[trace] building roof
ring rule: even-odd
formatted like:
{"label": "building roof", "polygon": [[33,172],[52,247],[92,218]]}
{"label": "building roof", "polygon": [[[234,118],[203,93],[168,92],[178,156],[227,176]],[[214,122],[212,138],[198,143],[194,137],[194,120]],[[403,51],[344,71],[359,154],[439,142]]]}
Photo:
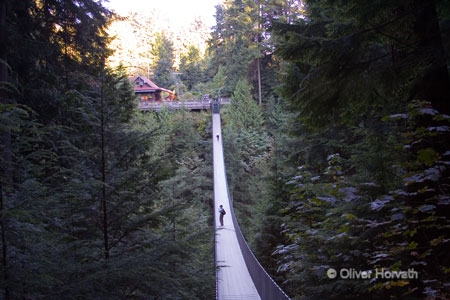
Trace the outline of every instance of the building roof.
{"label": "building roof", "polygon": [[162,91],[167,92],[170,94],[174,94],[173,91],[157,86],[156,84],[146,77],[141,75],[137,75],[139,76],[130,76],[129,79],[133,84],[134,86],[135,93],[144,93]]}

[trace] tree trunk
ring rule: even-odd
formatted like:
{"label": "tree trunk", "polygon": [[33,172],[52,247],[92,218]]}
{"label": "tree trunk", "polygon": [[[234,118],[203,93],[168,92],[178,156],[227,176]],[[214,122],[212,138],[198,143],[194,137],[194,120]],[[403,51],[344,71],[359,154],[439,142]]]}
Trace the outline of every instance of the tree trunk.
{"label": "tree trunk", "polygon": [[257,61],[257,67],[258,85],[258,103],[260,107],[262,104],[262,90],[261,77],[261,73],[260,58],[258,58]]}
{"label": "tree trunk", "polygon": [[441,34],[436,8],[435,0],[416,0],[415,3],[416,18],[415,31],[419,39],[419,56],[425,62],[429,63],[430,66],[423,76],[421,84],[412,96],[424,100],[430,101],[434,107],[444,114],[450,114],[450,81],[447,67],[445,51],[442,43]]}
{"label": "tree trunk", "polygon": [[[11,133],[7,123],[6,125],[0,133],[0,140],[4,150],[1,154],[0,175],[0,212],[1,240],[2,246],[1,251],[2,263],[1,263],[3,272],[2,277],[4,293],[4,299],[9,300],[8,279],[8,253],[6,233],[7,232],[6,223],[5,198],[11,191],[13,178],[12,177],[12,166]],[[4,86],[8,81],[7,49],[6,26],[6,8],[7,10],[6,1],[1,1],[0,4],[0,104],[7,104],[12,102]]]}
{"label": "tree trunk", "polygon": [[106,128],[105,123],[105,107],[103,91],[103,86],[104,82],[102,78],[101,87],[101,92],[100,99],[101,103],[100,112],[100,119],[101,125],[100,123],[101,146],[100,144],[101,150],[101,158],[102,194],[101,205],[102,209],[103,221],[103,229],[104,251],[104,258],[107,259],[109,258],[109,250],[108,227],[108,213],[107,206],[106,175],[106,156],[105,132]]}
{"label": "tree trunk", "polygon": [[3,272],[2,276],[4,292],[4,299],[7,300],[9,299],[8,279],[8,250],[6,242],[6,225],[4,205],[4,200],[3,196],[4,196],[3,191],[2,184],[0,184],[0,213],[1,215],[0,220],[1,232],[2,254],[2,266]]}

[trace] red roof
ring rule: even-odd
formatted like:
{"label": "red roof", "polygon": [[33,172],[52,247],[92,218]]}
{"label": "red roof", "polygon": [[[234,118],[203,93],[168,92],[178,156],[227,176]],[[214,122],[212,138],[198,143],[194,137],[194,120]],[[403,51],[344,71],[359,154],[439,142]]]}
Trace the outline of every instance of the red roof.
{"label": "red roof", "polygon": [[129,80],[133,83],[135,92],[136,93],[152,92],[163,91],[167,92],[171,94],[175,94],[173,92],[167,89],[159,87],[156,84],[146,77],[141,75],[137,75],[139,76],[133,76],[129,77]]}

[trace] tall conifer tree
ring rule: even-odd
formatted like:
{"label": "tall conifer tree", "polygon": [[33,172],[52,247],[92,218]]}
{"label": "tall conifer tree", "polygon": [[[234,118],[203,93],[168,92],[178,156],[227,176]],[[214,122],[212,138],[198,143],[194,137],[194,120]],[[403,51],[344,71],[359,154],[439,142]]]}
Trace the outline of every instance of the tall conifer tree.
{"label": "tall conifer tree", "polygon": [[154,42],[152,45],[152,50],[151,52],[154,58],[152,67],[153,69],[153,79],[156,84],[167,89],[171,89],[175,86],[176,82],[175,82],[173,65],[174,63],[174,55],[173,44],[163,31],[162,33],[157,34]]}

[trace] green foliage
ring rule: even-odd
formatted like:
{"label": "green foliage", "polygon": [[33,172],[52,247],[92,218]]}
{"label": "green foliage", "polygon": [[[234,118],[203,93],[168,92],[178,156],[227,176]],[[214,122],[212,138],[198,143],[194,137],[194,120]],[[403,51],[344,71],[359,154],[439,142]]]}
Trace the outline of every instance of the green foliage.
{"label": "green foliage", "polygon": [[[373,2],[349,1],[308,1],[306,18],[293,26],[279,23],[274,26],[276,53],[291,63],[284,72],[284,79],[287,83],[282,92],[294,109],[300,112],[299,121],[315,126],[326,126],[332,124],[356,124],[365,117],[368,112],[384,110],[386,115],[393,109],[398,111],[407,100],[418,96],[431,102],[443,112],[448,112],[448,106],[441,101],[450,96],[450,86],[447,70],[441,74],[441,69],[446,67],[437,19],[433,12],[437,9],[431,4],[422,6],[414,5],[413,1],[377,1]],[[434,53],[441,58],[436,61],[432,59]],[[432,80],[438,73],[442,80]],[[424,31],[434,39],[423,37]],[[418,23],[428,30],[420,31]],[[435,93],[430,92],[430,87],[434,84]]]}
{"label": "green foliage", "polygon": [[251,86],[244,80],[240,80],[237,84],[232,96],[231,105],[229,108],[229,120],[237,131],[244,131],[253,130],[257,131],[261,130],[264,122],[261,110],[253,99],[251,91]]}
{"label": "green foliage", "polygon": [[174,87],[176,83],[175,79],[173,75],[173,70],[174,58],[175,60],[173,45],[170,39],[166,36],[164,32],[160,32],[162,33],[156,34],[155,40],[152,45],[151,44],[152,49],[151,53],[154,59],[153,60],[152,68],[153,72],[153,79],[155,83],[159,86],[169,89]]}
{"label": "green foliage", "polygon": [[[159,200],[158,207],[165,212],[163,219],[165,225],[163,229],[166,234],[186,248],[185,258],[189,256],[189,260],[179,264],[188,271],[183,273],[183,278],[181,282],[177,280],[178,284],[186,284],[186,290],[190,292],[182,297],[203,299],[211,297],[214,293],[214,288],[211,284],[214,277],[213,246],[213,233],[210,226],[213,222],[213,205],[211,197],[213,184],[212,179],[211,158],[211,143],[201,139],[201,132],[194,129],[201,127],[206,117],[209,121],[210,115],[206,114],[198,116],[182,111],[171,117],[171,141],[168,147],[171,150],[167,159],[173,163],[173,168],[177,170],[171,177],[159,183]],[[210,134],[206,138],[210,141]]]}
{"label": "green foliage", "polygon": [[228,94],[236,89],[236,85],[239,80],[247,77],[247,73],[255,60],[261,56],[262,46],[260,43],[260,30],[258,29],[259,15],[258,4],[254,1],[241,0],[229,2],[222,6],[217,6],[216,19],[216,25],[213,29],[209,43],[209,50],[212,54],[211,65],[216,71],[219,66],[225,66],[226,79],[224,93]]}
{"label": "green foliage", "polygon": [[[57,162],[55,152],[43,146],[50,131],[37,122],[35,113],[28,108],[21,105],[11,104],[0,104],[0,133],[2,138],[0,163],[1,167],[0,187],[1,213],[0,221],[2,240],[2,264],[1,268],[2,278],[2,297],[20,298],[21,294],[16,292],[26,286],[33,288],[43,288],[48,283],[52,283],[55,279],[40,270],[40,264],[35,263],[37,259],[48,264],[49,269],[55,267],[48,252],[40,251],[52,245],[47,233],[40,225],[41,220],[46,222],[50,219],[45,210],[47,203],[38,200],[43,199],[52,191],[45,185],[45,175],[51,175]],[[5,142],[5,137],[9,137],[9,143]]]}
{"label": "green foliage", "polygon": [[180,78],[185,85],[186,85],[188,90],[192,90],[194,86],[198,83],[205,82],[204,73],[205,65],[201,57],[199,49],[193,46],[190,46],[186,54],[181,57],[180,65],[179,70],[181,74]]}
{"label": "green foliage", "polygon": [[[449,123],[447,113],[445,53],[449,43],[448,34],[435,27],[438,20],[445,29],[448,5],[438,0],[435,7],[409,1],[306,1],[291,1],[289,5],[278,1],[232,1],[218,7],[211,41],[208,76],[216,74],[212,83],[197,83],[203,79],[199,53],[194,48],[182,59],[183,81],[193,94],[205,91],[214,97],[232,94],[232,104],[223,110],[225,156],[230,187],[241,225],[263,263],[289,293],[299,299],[360,299],[364,298],[439,299],[449,294],[448,225],[449,207]],[[104,33],[110,13],[92,0],[73,3],[61,1],[6,1],[6,26],[2,26],[1,64],[2,76],[0,91],[1,248],[2,254],[0,283],[3,298],[88,299],[146,298],[151,299],[209,299],[214,297],[211,184],[210,115],[163,111],[140,114],[136,111],[136,98],[123,70],[111,71],[104,67],[109,37]],[[326,277],[327,268],[337,268],[406,270],[412,268],[420,273],[418,280],[332,280]],[[155,80],[161,87],[174,87],[173,52],[169,37],[159,34],[153,47]],[[258,106],[252,97],[252,87],[261,81],[265,106]],[[279,84],[283,100],[273,94]],[[276,34],[275,49],[268,38]],[[426,101],[411,101],[417,94]],[[266,31],[278,20],[271,34]]]}
{"label": "green foliage", "polygon": [[345,161],[338,153],[328,156],[328,166],[322,174],[312,174],[306,166],[299,167],[295,176],[286,184],[290,197],[288,206],[280,211],[285,215],[283,230],[288,239],[289,243],[279,246],[275,252],[280,258],[279,271],[286,272],[295,285],[290,285],[292,294],[301,295],[306,299],[326,298],[331,299],[340,299],[343,287],[338,285],[345,285],[346,295],[356,299],[368,291],[367,282],[336,281],[332,285],[326,277],[326,270],[331,267],[336,269],[345,268],[359,268],[364,260],[361,253],[367,245],[357,239],[358,230],[354,225],[358,223],[355,210],[361,203],[360,197],[355,194],[356,188],[349,185],[343,171]]}
{"label": "green foliage", "polygon": [[[413,269],[420,273],[420,281],[408,281],[406,286],[397,286],[391,281],[382,285],[375,285],[373,289],[386,289],[390,287],[398,294],[409,292],[421,299],[421,292],[432,298],[444,297],[449,292],[444,283],[450,279],[445,271],[446,266],[450,263],[443,249],[448,247],[448,235],[446,231],[450,225],[448,221],[449,206],[448,195],[449,191],[448,172],[448,148],[449,122],[448,117],[440,114],[435,110],[431,109],[428,102],[420,101],[413,101],[410,105],[407,114],[403,114],[405,121],[405,125],[399,133],[404,136],[405,147],[411,156],[401,166],[404,171],[402,178],[402,188],[391,192],[390,195],[381,195],[371,203],[372,210],[385,214],[385,218],[381,218],[376,222],[370,224],[371,232],[376,235],[374,246],[375,250],[371,258],[370,264],[374,267]],[[399,120],[392,119],[393,123]]]}
{"label": "green foliage", "polygon": [[[82,1],[77,3],[44,1],[24,1],[19,4],[8,3],[6,14],[8,29],[7,44],[2,46],[10,64],[5,69],[10,71],[9,82],[1,82],[0,127],[1,146],[0,181],[1,270],[0,283],[2,299],[122,299],[126,298],[167,299],[210,299],[214,294],[213,234],[209,231],[210,205],[208,196],[211,186],[205,138],[205,119],[193,120],[181,115],[172,115],[167,112],[140,114],[131,85],[122,70],[112,71],[102,66],[109,51],[105,46],[108,40],[104,30],[109,12],[97,3]],[[176,143],[180,133],[191,143]],[[179,224],[178,230],[174,236],[173,224]],[[187,185],[185,178],[192,179]],[[173,185],[173,194],[168,193]]]}
{"label": "green foliage", "polygon": [[[407,113],[393,114],[385,118],[387,126],[393,126],[398,131],[391,131],[387,139],[397,142],[386,144],[381,155],[386,163],[392,166],[388,176],[393,181],[389,182],[385,176],[376,176],[383,168],[372,168],[370,160],[363,164],[361,159],[377,156],[367,151],[378,151],[369,135],[365,144],[353,139],[351,156],[331,155],[327,158],[328,166],[320,171],[308,165],[300,166],[295,174],[282,187],[278,186],[278,201],[286,204],[279,211],[283,216],[283,232],[287,240],[277,247],[278,271],[284,273],[288,283],[285,287],[288,294],[299,295],[298,299],[340,299],[344,296],[349,299],[359,299],[367,296],[384,298],[392,296],[411,299],[422,299],[424,294],[431,298],[439,298],[448,293],[444,284],[448,279],[446,268],[449,262],[442,249],[448,246],[448,201],[448,169],[446,161],[448,157],[448,117],[441,115],[426,102],[413,101]],[[330,268],[363,270],[387,270],[400,271],[415,270],[419,275],[419,279],[382,279],[373,277],[369,280],[328,279],[325,272]],[[344,144],[340,144],[340,149],[348,151]],[[366,172],[374,177],[362,176]],[[369,153],[360,154],[363,148]],[[403,144],[400,149],[396,144]],[[398,179],[393,176],[394,171]]]}
{"label": "green foliage", "polygon": [[[144,117],[133,115],[131,119],[120,122],[127,113],[118,109],[115,103],[121,95],[118,90],[114,93],[92,89],[90,96],[70,93],[67,97],[75,106],[65,124],[70,133],[59,129],[51,133],[65,136],[55,153],[46,151],[37,145],[46,145],[45,136],[38,127],[34,129],[25,110],[5,111],[4,116],[23,116],[14,119],[13,138],[18,163],[14,165],[14,170],[24,170],[15,176],[17,183],[13,195],[3,199],[11,207],[21,203],[20,207],[4,211],[4,221],[8,220],[8,253],[7,271],[11,282],[3,282],[12,298],[41,294],[50,299],[106,298],[119,299],[125,294],[131,297],[206,299],[213,295],[214,262],[211,254],[213,234],[208,230],[211,187],[210,157],[206,160],[207,149],[202,149],[203,159],[196,154],[197,145],[178,144],[175,156],[165,158],[175,163],[168,165],[161,159],[173,146],[164,138],[165,134],[173,142],[177,141],[179,125],[183,124],[185,139],[193,141],[196,134],[194,124],[168,116],[171,120],[157,120],[155,115]],[[91,101],[102,95],[111,95],[102,101]],[[168,132],[164,121],[176,124]],[[172,178],[165,177],[172,173],[164,169],[177,168]],[[27,287],[26,293],[15,282]],[[4,122],[13,124],[11,117]],[[18,126],[20,118],[23,124],[23,128]],[[17,249],[28,249],[17,253]],[[112,76],[108,82],[115,82]]]}
{"label": "green foliage", "polygon": [[263,115],[261,109],[253,99],[251,92],[251,87],[243,80],[238,82],[231,101],[232,104],[223,108],[223,134],[225,157],[225,161],[227,168],[227,176],[228,182],[238,216],[239,224],[248,238],[252,240],[251,232],[255,231],[253,222],[256,222],[254,215],[258,213],[257,207],[262,204],[260,195],[266,189],[265,181],[260,180],[265,175],[271,154],[271,138],[265,131]]}
{"label": "green foliage", "polygon": [[[291,142],[298,147],[289,156],[275,146],[275,154],[289,163],[300,167],[295,174],[288,175],[293,167],[279,164],[280,183],[274,180],[274,188],[278,189],[276,204],[282,204],[277,217],[283,216],[283,227],[286,240],[278,239],[277,255],[279,270],[285,273],[285,287],[289,294],[296,295],[298,299],[359,299],[363,298],[434,299],[445,298],[448,292],[444,282],[448,281],[447,266],[449,262],[442,250],[448,244],[448,234],[444,233],[448,226],[448,170],[446,161],[448,152],[448,117],[437,112],[448,113],[449,83],[447,66],[448,58],[444,53],[449,38],[436,25],[447,21],[448,16],[434,12],[448,9],[448,5],[439,1],[420,5],[411,1],[307,1],[305,17],[294,24],[278,22],[274,27],[275,40],[275,53],[284,60],[280,74],[284,83],[280,91],[293,114],[289,117],[294,120],[287,130],[295,139]],[[352,268],[363,271],[384,268],[395,271],[413,269],[419,272],[419,279],[385,280],[374,278],[370,280],[329,280],[325,273],[328,268]],[[416,97],[427,101],[412,101]]]}

